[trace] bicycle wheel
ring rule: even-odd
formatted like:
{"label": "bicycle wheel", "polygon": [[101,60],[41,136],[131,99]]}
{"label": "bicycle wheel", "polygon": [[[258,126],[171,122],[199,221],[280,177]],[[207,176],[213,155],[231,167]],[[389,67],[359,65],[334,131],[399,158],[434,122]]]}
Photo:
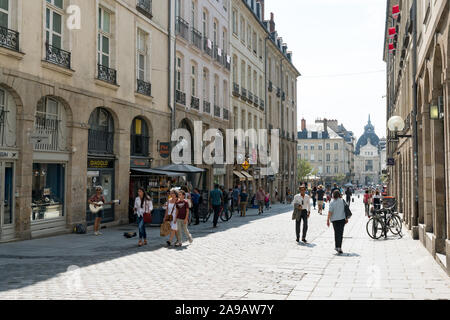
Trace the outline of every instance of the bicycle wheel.
{"label": "bicycle wheel", "polygon": [[231,214],[229,210],[228,209],[226,210],[222,210],[220,214],[220,219],[224,222],[226,222],[230,220],[231,216]]}
{"label": "bicycle wheel", "polygon": [[376,240],[381,238],[383,234],[383,227],[382,223],[379,219],[375,218],[370,218],[366,226],[366,230],[368,234],[371,238]]}
{"label": "bicycle wheel", "polygon": [[205,215],[204,214],[203,221],[204,223],[208,222],[208,221],[211,216],[213,212],[213,211],[211,208],[210,211],[209,209]]}
{"label": "bicycle wheel", "polygon": [[390,217],[387,222],[387,225],[391,233],[395,235],[399,235],[401,233],[402,229],[402,224],[401,220],[398,216],[394,215]]}

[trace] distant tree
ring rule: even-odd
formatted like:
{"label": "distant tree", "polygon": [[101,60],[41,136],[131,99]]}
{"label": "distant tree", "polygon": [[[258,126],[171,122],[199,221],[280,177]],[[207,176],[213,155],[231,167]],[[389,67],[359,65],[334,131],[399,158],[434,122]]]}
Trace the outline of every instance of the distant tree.
{"label": "distant tree", "polygon": [[297,169],[298,175],[298,182],[301,183],[306,182],[308,179],[310,177],[317,174],[317,170],[313,168],[313,167],[308,161],[303,159],[299,159],[298,162],[297,166],[298,170]]}

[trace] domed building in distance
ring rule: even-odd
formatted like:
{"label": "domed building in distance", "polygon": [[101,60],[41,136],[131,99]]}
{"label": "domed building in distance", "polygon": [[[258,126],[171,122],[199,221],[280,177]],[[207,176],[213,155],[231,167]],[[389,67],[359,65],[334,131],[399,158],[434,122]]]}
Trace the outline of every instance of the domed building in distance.
{"label": "domed building in distance", "polygon": [[370,116],[367,124],[364,128],[364,132],[358,141],[355,150],[355,183],[359,186],[368,187],[377,185],[381,183],[381,178],[382,170],[384,170],[386,162],[385,146],[386,147],[385,139],[380,139],[375,132],[375,129],[371,122]]}

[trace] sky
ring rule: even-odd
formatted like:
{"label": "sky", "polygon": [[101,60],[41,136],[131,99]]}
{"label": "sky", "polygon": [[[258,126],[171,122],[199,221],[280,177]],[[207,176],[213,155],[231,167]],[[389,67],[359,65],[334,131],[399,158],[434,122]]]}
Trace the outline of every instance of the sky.
{"label": "sky", "polygon": [[270,19],[270,12],[274,13],[277,33],[288,46],[288,50],[293,52],[293,62],[302,75],[298,80],[298,128],[303,117],[308,123],[312,123],[318,118],[336,119],[345,126],[347,130],[353,131],[357,139],[362,135],[370,113],[376,132],[380,138],[386,136],[386,79],[385,64],[383,60],[383,41],[385,28],[386,0],[265,0],[265,20]]}

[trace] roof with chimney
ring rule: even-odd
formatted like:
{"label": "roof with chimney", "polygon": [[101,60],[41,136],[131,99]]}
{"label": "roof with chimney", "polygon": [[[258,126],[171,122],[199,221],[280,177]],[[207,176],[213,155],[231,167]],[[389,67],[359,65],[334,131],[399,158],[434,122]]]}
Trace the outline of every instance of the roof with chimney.
{"label": "roof with chimney", "polygon": [[310,124],[306,125],[305,130],[299,131],[298,134],[298,139],[304,140],[305,139],[342,139],[336,132],[329,127],[325,128],[325,127],[324,123],[313,123],[315,124]]}

